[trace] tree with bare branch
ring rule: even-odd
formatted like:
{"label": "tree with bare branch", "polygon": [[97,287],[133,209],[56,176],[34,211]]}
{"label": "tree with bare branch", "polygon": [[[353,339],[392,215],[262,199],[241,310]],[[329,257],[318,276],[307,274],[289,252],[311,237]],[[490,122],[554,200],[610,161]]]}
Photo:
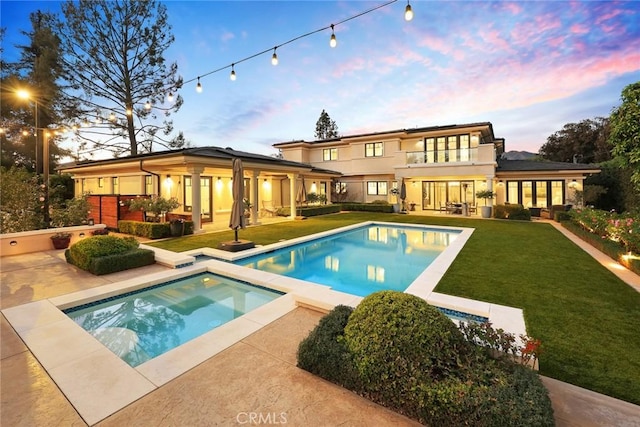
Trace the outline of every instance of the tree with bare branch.
{"label": "tree with bare branch", "polygon": [[186,144],[181,132],[175,137],[170,114],[177,111],[183,103],[180,96],[170,99],[182,83],[176,62],[168,64],[164,56],[165,52],[174,40],[168,20],[166,6],[154,0],[145,1],[123,0],[69,0],[63,5],[64,21],[60,22],[59,31],[65,55],[65,77],[81,103],[85,117],[84,124],[77,133],[81,150],[107,150],[118,156],[153,151],[155,143],[167,148],[180,148]]}

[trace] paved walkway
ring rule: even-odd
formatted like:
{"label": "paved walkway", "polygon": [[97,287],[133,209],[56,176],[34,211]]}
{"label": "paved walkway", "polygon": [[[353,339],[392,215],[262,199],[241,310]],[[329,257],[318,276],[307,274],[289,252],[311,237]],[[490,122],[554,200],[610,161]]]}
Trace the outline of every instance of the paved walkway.
{"label": "paved walkway", "polygon": [[[262,420],[262,424],[286,424],[296,426],[368,426],[374,424],[379,426],[418,425],[413,421],[370,402],[295,367],[297,345],[318,322],[323,314],[304,308],[298,308],[184,374],[102,421],[99,426],[134,425],[250,425],[251,420]],[[1,315],[0,390],[2,407],[0,426],[87,425],[26,347],[5,318]],[[94,276],[65,263],[62,250],[0,258],[1,306],[5,308],[123,280],[131,272],[124,272],[103,276]],[[640,426],[640,407],[548,378],[542,377],[552,400],[557,425],[561,427],[594,426]],[[140,275],[160,271],[166,267],[152,265],[135,271]],[[638,289],[639,278],[620,271],[626,282]],[[619,270],[606,255],[601,262],[613,271]],[[575,244],[589,246],[577,238]]]}

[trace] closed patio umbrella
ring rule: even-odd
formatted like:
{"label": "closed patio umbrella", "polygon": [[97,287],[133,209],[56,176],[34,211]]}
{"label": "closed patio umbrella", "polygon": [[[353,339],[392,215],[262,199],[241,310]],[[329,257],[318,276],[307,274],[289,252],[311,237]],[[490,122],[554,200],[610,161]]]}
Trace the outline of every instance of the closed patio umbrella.
{"label": "closed patio umbrella", "polygon": [[238,242],[238,228],[245,228],[244,205],[244,181],[242,161],[238,158],[234,158],[232,165],[232,174],[233,182],[232,191],[233,201],[229,227],[235,231],[235,241]]}
{"label": "closed patio umbrella", "polygon": [[404,180],[403,178],[401,185],[400,192],[399,196],[402,201],[402,211],[406,211],[405,204],[405,200],[407,195],[406,192],[406,185]]}

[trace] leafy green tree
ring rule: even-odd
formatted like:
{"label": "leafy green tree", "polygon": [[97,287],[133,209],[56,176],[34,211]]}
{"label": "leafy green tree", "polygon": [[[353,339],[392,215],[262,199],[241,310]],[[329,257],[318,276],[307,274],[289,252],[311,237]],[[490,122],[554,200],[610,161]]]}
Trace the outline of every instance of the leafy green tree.
{"label": "leafy green tree", "polygon": [[592,163],[599,163],[611,159],[609,142],[609,118],[598,117],[593,119],[585,119],[578,123],[569,123],[564,125],[563,129],[554,133],[547,138],[547,142],[543,144],[538,153],[543,159],[552,161],[563,162]]}
{"label": "leafy green tree", "polygon": [[[62,69],[60,42],[54,30],[57,20],[54,14],[37,11],[30,15],[31,30],[22,32],[29,40],[29,44],[16,46],[21,50],[20,60],[16,63],[2,63],[2,73],[0,77],[2,85],[2,101],[0,105],[3,131],[0,152],[2,166],[9,167],[15,165],[24,167],[32,171],[43,171],[43,144],[47,143],[49,151],[49,170],[53,171],[60,158],[69,152],[58,147],[57,143],[60,137],[52,132],[45,135],[44,128],[60,128],[72,118],[75,112],[73,99],[65,94],[59,82]],[[19,90],[28,93],[28,99],[22,99],[18,97]],[[36,141],[36,123],[39,128]]]}
{"label": "leafy green tree", "polygon": [[85,113],[93,124],[90,128],[81,128],[78,137],[82,149],[111,151],[116,156],[153,151],[154,143],[170,148],[181,148],[186,142],[181,134],[171,140],[174,125],[166,118],[173,112],[178,111],[183,101],[178,95],[174,102],[168,102],[167,95],[182,86],[182,80],[177,74],[177,63],[168,64],[163,54],[174,41],[165,5],[155,0],[143,1],[117,0],[69,0],[62,6],[66,22],[61,22],[59,29],[66,59],[65,68],[66,77],[78,96]]}
{"label": "leafy green tree", "polygon": [[611,134],[609,140],[613,148],[613,155],[625,166],[630,167],[631,179],[635,187],[636,191],[640,192],[640,81],[627,86],[623,89],[621,97],[622,104],[614,109],[610,117],[611,129]]}
{"label": "leafy green tree", "polygon": [[323,109],[318,120],[316,124],[315,138],[320,139],[327,139],[334,138],[338,137],[338,128],[335,122],[330,117],[328,113]]}
{"label": "leafy green tree", "polygon": [[32,230],[41,228],[43,218],[40,199],[41,193],[41,188],[35,175],[24,168],[11,167],[9,170],[1,166],[0,171],[0,232],[5,233],[18,232]]}

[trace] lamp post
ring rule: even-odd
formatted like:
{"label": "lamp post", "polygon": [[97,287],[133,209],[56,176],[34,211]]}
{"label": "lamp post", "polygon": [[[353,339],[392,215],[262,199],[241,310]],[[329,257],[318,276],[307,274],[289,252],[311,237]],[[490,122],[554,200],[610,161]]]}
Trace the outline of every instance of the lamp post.
{"label": "lamp post", "polygon": [[35,106],[35,161],[36,159],[35,170],[36,174],[38,174],[38,153],[39,131],[41,130],[46,131],[43,133],[44,137],[42,147],[43,152],[42,161],[43,165],[42,169],[43,173],[43,182],[44,188],[43,195],[44,199],[43,208],[44,223],[46,228],[49,228],[50,224],[49,203],[49,150],[47,129],[41,129],[39,125],[38,102],[36,98],[31,96],[31,94],[26,90],[22,89],[17,91],[17,96],[22,99],[33,101]]}

